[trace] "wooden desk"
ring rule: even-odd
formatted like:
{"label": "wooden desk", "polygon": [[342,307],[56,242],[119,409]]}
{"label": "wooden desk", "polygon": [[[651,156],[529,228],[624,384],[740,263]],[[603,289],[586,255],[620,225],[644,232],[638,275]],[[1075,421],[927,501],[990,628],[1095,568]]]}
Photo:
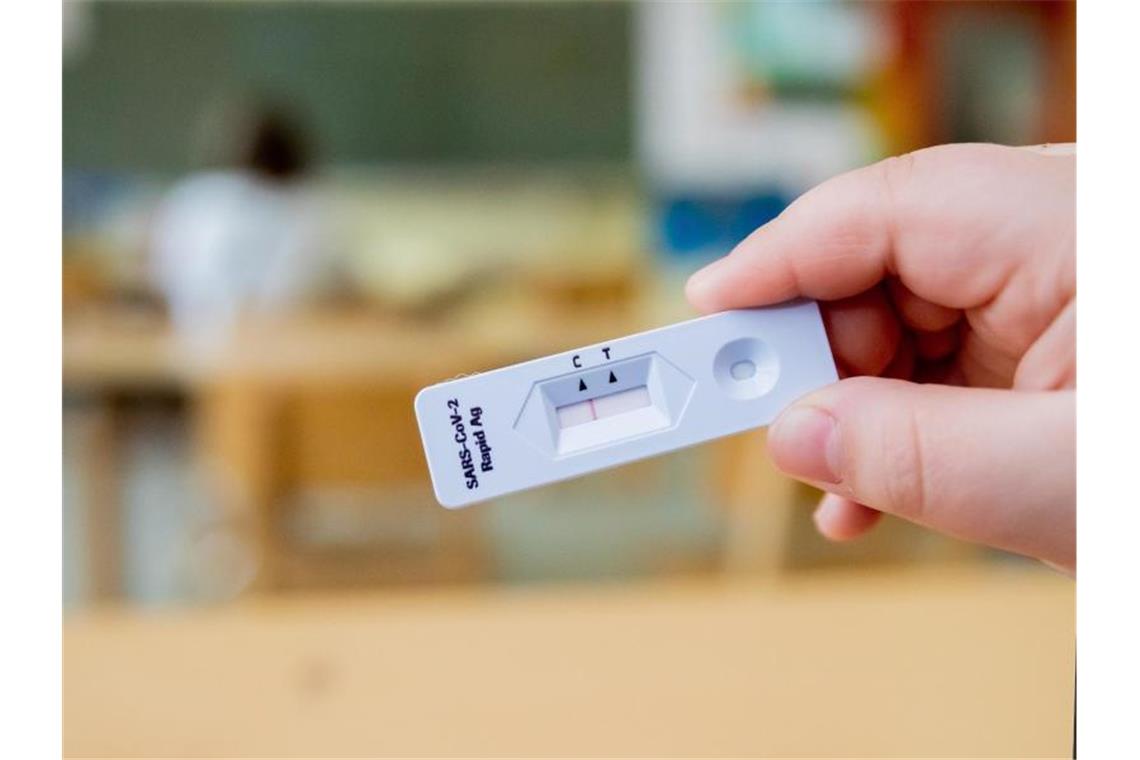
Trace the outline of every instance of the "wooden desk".
{"label": "wooden desk", "polygon": [[528,358],[619,336],[652,326],[645,316],[624,311],[584,313],[568,321],[565,312],[525,305],[485,307],[479,304],[442,322],[416,321],[357,309],[304,313],[281,320],[243,323],[208,354],[196,354],[180,343],[168,324],[161,320],[114,309],[98,310],[65,321],[63,336],[63,385],[66,392],[174,389],[193,390],[198,387],[245,377],[267,385],[295,386],[368,380],[437,382],[455,373],[490,370],[506,357]]}
{"label": "wooden desk", "polygon": [[[122,400],[158,393],[187,399],[198,467],[230,530],[249,546],[259,588],[280,588],[290,576],[310,576],[313,565],[284,550],[276,507],[296,482],[401,488],[410,483],[426,491],[427,475],[411,410],[417,388],[466,372],[478,371],[631,332],[647,325],[629,309],[593,309],[570,321],[563,310],[530,300],[521,303],[477,302],[443,320],[414,320],[358,309],[299,314],[276,321],[243,323],[209,352],[194,352],[160,320],[124,310],[90,311],[66,322],[64,333],[64,388],[90,410],[89,441],[81,454],[87,513],[88,574],[93,598],[115,598],[122,591],[122,441],[125,425]],[[471,518],[441,513],[439,557],[416,553],[424,561],[381,571],[384,577],[427,579],[469,577],[478,571]]]}
{"label": "wooden desk", "polygon": [[243,601],[227,608],[143,615],[115,609],[72,616],[65,625],[65,748],[68,755],[170,756],[591,755],[1001,756],[1067,757],[1071,747],[1074,643],[1074,582],[1043,569],[1013,565],[970,571],[881,574],[814,574],[777,583],[703,582],[663,585],[518,589]]}

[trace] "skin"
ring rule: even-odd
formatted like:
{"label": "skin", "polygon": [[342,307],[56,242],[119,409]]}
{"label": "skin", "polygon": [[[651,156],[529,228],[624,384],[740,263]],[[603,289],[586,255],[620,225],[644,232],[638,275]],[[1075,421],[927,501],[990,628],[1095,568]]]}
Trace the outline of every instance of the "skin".
{"label": "skin", "polygon": [[693,306],[704,312],[772,304],[800,296],[818,299],[842,380],[803,398],[784,411],[769,430],[768,447],[779,469],[827,492],[813,517],[820,532],[833,541],[862,536],[886,512],[959,538],[1035,557],[1071,573],[1075,572],[1075,145],[1008,148],[992,145],[949,145],[918,151],[835,177],[801,196],[776,219],[754,232],[729,254],[692,276],[685,291]]}

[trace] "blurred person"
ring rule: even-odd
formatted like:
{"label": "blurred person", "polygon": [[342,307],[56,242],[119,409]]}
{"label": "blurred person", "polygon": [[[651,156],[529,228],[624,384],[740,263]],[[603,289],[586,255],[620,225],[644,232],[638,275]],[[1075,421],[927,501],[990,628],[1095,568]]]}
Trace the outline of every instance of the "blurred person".
{"label": "blurred person", "polygon": [[223,113],[221,119],[209,124],[216,131],[207,152],[219,167],[194,174],[175,184],[158,207],[153,228],[152,251],[155,282],[167,300],[175,328],[200,348],[214,346],[241,315],[280,315],[315,299],[327,285],[330,277],[330,252],[320,199],[308,180],[310,147],[296,121],[280,109],[258,105],[252,109]]}
{"label": "blurred person", "polygon": [[842,380],[801,399],[783,412],[769,430],[769,451],[780,470],[827,492],[814,516],[819,531],[833,540],[851,539],[871,529],[884,511],[963,539],[1035,557],[1075,573],[1075,145],[1014,148],[991,145],[949,145],[923,150],[836,177],[809,191],[723,258],[695,274],[686,287],[690,301],[703,312],[770,304],[801,296],[819,300]]}

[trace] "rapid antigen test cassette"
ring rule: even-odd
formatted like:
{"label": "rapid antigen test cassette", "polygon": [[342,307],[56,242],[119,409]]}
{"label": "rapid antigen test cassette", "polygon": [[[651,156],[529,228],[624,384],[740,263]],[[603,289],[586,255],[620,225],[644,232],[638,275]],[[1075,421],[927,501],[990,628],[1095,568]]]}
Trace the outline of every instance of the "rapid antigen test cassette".
{"label": "rapid antigen test cassette", "polygon": [[510,493],[566,479],[769,424],[785,406],[802,395],[838,379],[817,303],[799,300],[771,307],[728,311],[428,387],[415,398],[415,410],[436,496],[443,506],[457,508]]}

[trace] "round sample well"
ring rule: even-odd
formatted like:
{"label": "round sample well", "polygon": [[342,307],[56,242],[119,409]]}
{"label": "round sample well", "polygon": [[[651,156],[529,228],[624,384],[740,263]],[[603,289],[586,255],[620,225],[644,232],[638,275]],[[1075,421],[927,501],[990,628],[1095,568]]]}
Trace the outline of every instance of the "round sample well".
{"label": "round sample well", "polygon": [[779,373],[779,362],[777,357],[767,344],[757,338],[741,338],[725,344],[717,353],[714,360],[713,374],[720,387],[729,397],[740,400],[747,400],[757,398],[769,392],[776,384]]}

